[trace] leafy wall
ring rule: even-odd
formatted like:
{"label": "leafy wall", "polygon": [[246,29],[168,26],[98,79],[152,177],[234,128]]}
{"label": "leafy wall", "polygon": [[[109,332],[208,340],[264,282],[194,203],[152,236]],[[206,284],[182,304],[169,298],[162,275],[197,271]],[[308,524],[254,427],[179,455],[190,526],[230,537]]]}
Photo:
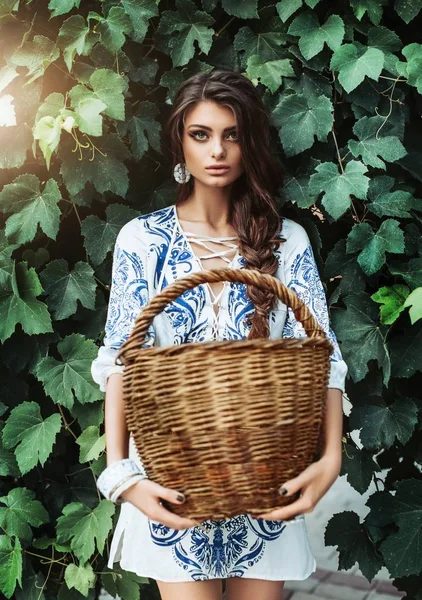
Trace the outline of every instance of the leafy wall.
{"label": "leafy wall", "polygon": [[[94,481],[104,467],[103,397],[89,372],[103,334],[110,281],[111,253],[119,228],[136,215],[174,203],[176,187],[160,132],[178,85],[193,73],[223,66],[241,71],[256,84],[273,118],[276,148],[283,160],[286,177],[277,199],[280,210],[303,223],[312,239],[326,285],[334,327],[350,370],[346,391],[354,407],[345,419],[343,470],[354,488],[363,493],[374,480],[378,490],[368,501],[370,511],[362,523],[353,510],[332,516],[326,531],[326,544],[338,547],[342,570],[358,564],[369,580],[385,565],[408,598],[422,599],[422,505],[421,374],[422,340],[421,141],[422,87],[421,0],[282,0],[276,4],[258,0],[176,0],[91,0],[0,0],[0,156],[1,264],[0,335],[2,357],[0,475],[0,591],[8,598],[57,599],[95,598],[101,586],[125,600],[153,596],[153,589],[128,572],[111,573],[105,563],[118,508],[98,495]],[[384,483],[379,476],[381,469],[389,469]],[[359,429],[361,443],[349,433]]]}

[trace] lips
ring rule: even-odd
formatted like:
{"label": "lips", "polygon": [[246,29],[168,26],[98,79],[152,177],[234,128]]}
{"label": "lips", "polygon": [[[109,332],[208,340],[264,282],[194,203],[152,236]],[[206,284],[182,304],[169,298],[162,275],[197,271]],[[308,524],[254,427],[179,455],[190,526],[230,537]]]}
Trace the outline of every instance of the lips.
{"label": "lips", "polygon": [[205,169],[209,171],[209,172],[218,174],[219,173],[223,173],[229,170],[230,167],[226,166],[227,167],[208,167]]}

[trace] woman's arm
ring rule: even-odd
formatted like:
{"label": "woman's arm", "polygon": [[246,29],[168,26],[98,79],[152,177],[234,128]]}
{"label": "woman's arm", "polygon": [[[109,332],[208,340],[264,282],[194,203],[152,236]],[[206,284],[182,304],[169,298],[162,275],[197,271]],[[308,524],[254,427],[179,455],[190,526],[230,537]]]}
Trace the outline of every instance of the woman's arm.
{"label": "woman's arm", "polygon": [[107,466],[124,458],[129,457],[129,432],[127,428],[124,411],[124,405],[122,389],[123,376],[119,373],[114,373],[108,378],[106,387],[105,408],[105,426]]}
{"label": "woman's arm", "polygon": [[323,444],[320,458],[324,457],[330,460],[340,471],[342,455],[342,437],[343,415],[342,392],[340,389],[332,388],[328,388],[326,397],[325,408],[322,426]]}

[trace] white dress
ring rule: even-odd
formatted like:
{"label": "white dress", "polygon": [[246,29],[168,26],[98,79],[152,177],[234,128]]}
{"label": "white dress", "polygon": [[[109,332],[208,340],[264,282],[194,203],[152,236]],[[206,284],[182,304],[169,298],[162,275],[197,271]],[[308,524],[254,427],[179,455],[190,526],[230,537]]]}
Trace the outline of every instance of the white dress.
{"label": "white dress", "polygon": [[[108,565],[111,569],[118,560],[122,569],[164,582],[182,582],[218,578],[239,577],[282,581],[306,579],[316,570],[316,562],[312,553],[303,514],[288,522],[257,519],[245,514],[226,519],[205,521],[199,526],[183,530],[175,530],[149,519],[130,502],[120,505],[120,513],[111,544]],[[195,236],[183,230],[178,219],[177,208],[173,205],[135,218],[122,227],[117,237],[113,257],[112,280],[104,340],[91,369],[93,378],[105,392],[107,378],[113,373],[122,371],[124,367],[114,364],[118,349],[127,338],[142,307],[166,285],[204,268],[190,245]],[[255,308],[246,293],[246,284],[226,282],[217,299],[207,283],[185,292],[156,316],[150,328],[150,337],[145,346],[163,346],[213,340],[246,339],[250,328],[246,321]],[[282,218],[281,236],[286,239],[276,252],[280,265],[275,275],[307,304],[333,343],[328,387],[344,390],[347,369],[334,334],[330,327],[325,294],[318,272],[308,235],[303,227],[291,219]],[[270,312],[270,338],[306,336],[303,326],[297,322],[291,310],[278,300],[275,309]],[[228,263],[227,268],[245,268],[245,261],[238,251]],[[131,435],[129,441],[129,457],[140,463]],[[218,315],[214,310],[213,298],[219,301]]]}

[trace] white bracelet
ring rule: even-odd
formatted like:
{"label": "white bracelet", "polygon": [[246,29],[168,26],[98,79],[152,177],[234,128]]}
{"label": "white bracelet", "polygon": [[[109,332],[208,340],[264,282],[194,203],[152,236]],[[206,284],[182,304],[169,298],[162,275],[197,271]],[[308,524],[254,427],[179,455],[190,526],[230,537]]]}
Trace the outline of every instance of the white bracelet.
{"label": "white bracelet", "polygon": [[139,481],[146,478],[143,474],[133,475],[131,476],[121,484],[120,484],[118,488],[113,491],[110,496],[110,500],[115,503],[119,505],[127,501],[119,496],[127,489],[132,486]]}
{"label": "white bracelet", "polygon": [[122,486],[128,484],[127,488],[132,484],[132,480],[137,475],[137,481],[143,478],[148,478],[144,468],[140,466],[132,459],[128,458],[124,458],[111,464],[105,469],[102,472],[98,478],[96,484],[99,491],[109,500],[116,501],[112,499],[116,497],[116,492],[122,493],[124,490]]}

